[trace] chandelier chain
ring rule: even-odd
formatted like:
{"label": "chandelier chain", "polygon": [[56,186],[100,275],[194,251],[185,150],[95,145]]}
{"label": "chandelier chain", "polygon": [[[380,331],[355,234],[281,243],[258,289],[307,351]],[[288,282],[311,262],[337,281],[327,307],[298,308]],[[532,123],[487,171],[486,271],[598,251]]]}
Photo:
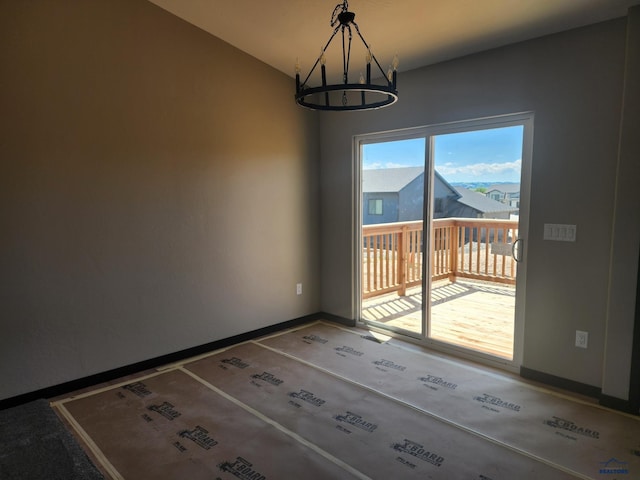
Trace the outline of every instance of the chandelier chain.
{"label": "chandelier chain", "polygon": [[334,27],[339,21],[339,14],[343,12],[347,12],[348,10],[348,1],[344,0],[342,4],[340,4],[336,5],[332,14],[331,21],[331,26]]}
{"label": "chandelier chain", "polygon": [[[350,25],[342,25],[342,31],[343,65],[343,83],[348,84],[348,71],[349,67],[351,50],[352,36],[352,31]],[[345,29],[347,29],[349,33],[348,40],[348,47],[345,52]]]}

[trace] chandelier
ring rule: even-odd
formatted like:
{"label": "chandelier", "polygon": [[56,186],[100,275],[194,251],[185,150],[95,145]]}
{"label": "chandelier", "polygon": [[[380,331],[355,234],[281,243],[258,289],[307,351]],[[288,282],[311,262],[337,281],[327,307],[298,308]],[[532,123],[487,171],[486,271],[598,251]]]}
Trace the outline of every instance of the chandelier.
{"label": "chandelier", "polygon": [[[333,11],[331,19],[331,26],[334,30],[304,81],[300,81],[300,66],[296,61],[296,102],[300,105],[314,110],[345,111],[365,110],[381,108],[396,102],[398,98],[396,85],[397,75],[398,59],[396,54],[386,74],[365,40],[354,20],[356,15],[348,10],[348,1],[344,0],[342,4],[338,4]],[[327,84],[325,52],[339,31],[342,36],[343,74],[341,83]],[[360,73],[358,82],[350,81],[349,68],[353,31],[354,29],[366,49],[366,74]],[[314,87],[309,86],[308,82],[319,64],[321,72],[321,85]],[[380,74],[382,83],[372,83],[372,64],[373,62],[375,75]]]}

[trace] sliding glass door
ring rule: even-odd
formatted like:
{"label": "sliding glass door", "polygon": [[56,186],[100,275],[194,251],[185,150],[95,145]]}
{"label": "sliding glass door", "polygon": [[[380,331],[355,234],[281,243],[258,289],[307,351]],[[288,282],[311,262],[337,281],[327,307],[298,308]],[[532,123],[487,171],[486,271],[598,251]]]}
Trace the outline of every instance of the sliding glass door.
{"label": "sliding glass door", "polygon": [[367,325],[410,336],[442,349],[493,360],[505,364],[518,364],[523,322],[523,285],[526,262],[525,248],[532,127],[532,115],[514,115],[361,137],[357,139],[357,166],[359,173],[358,290],[360,319]]}

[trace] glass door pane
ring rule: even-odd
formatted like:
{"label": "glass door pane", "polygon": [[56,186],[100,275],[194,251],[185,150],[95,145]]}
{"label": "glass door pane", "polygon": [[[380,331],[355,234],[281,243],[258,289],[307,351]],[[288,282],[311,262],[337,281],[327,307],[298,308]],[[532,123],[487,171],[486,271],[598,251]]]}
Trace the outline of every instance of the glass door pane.
{"label": "glass door pane", "polygon": [[430,307],[427,313],[428,338],[448,344],[509,360],[514,358],[516,276],[517,264],[513,256],[514,242],[518,239],[523,125],[499,128],[479,129],[432,136],[434,171],[430,214],[432,219],[431,278],[429,290]]}
{"label": "glass door pane", "polygon": [[363,144],[361,148],[362,210],[362,221],[361,230],[362,246],[361,284],[362,288],[361,309],[363,320],[416,336],[424,337],[423,306],[423,294],[424,234],[423,230],[425,171],[425,137]]}

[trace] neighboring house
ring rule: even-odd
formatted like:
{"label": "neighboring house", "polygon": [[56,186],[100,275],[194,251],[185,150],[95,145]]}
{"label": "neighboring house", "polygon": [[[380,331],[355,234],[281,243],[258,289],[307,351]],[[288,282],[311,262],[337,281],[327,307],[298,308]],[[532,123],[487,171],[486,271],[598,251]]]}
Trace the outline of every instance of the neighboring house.
{"label": "neighboring house", "polygon": [[[467,218],[502,219],[509,220],[512,213],[517,213],[519,209],[491,199],[481,193],[461,187],[455,187],[460,196],[457,201],[457,210],[450,211],[450,217]],[[480,236],[481,241],[485,241],[487,235],[495,235],[492,241],[503,241],[503,233],[498,228],[496,232],[490,233],[485,229],[476,230],[472,231],[465,229],[464,235],[466,243],[471,237],[476,242]],[[513,241],[510,237],[507,242]]]}
{"label": "neighboring house", "polygon": [[[420,166],[395,168],[363,170],[362,182],[363,188],[363,225],[418,220],[423,218],[424,169]],[[433,218],[445,218],[452,217],[509,219],[511,213],[515,213],[518,209],[493,200],[479,193],[451,186],[436,170],[434,178]]]}
{"label": "neighboring house", "polygon": [[504,184],[499,184],[493,185],[487,188],[485,195],[493,200],[509,205],[513,207],[519,208],[520,204],[520,183],[506,183]]}
{"label": "neighboring house", "polygon": [[513,206],[506,205],[483,194],[461,187],[455,187],[460,196],[457,200],[457,210],[450,210],[448,217],[476,218],[509,219],[510,215],[518,212],[518,208]]}
{"label": "neighboring house", "polygon": [[[363,170],[363,225],[404,221],[419,220],[423,218],[424,172],[424,167],[402,167],[394,168]],[[452,202],[455,202],[459,195],[454,188],[436,172],[434,183],[434,217],[438,218],[446,216]]]}
{"label": "neighboring house", "polygon": [[422,218],[423,202],[424,169],[420,167],[405,167],[401,168],[394,168],[363,170],[362,180],[363,196],[363,225],[386,223],[402,221],[417,220]]}

